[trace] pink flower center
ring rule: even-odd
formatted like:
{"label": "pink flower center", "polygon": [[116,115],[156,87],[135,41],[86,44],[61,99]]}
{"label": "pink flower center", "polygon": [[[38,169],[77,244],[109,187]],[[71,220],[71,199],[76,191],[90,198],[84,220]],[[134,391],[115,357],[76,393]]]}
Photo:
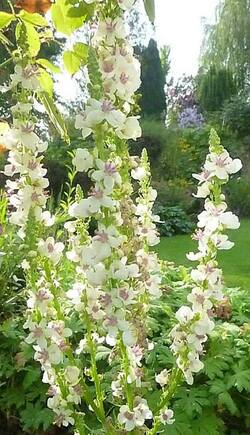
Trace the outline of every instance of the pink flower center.
{"label": "pink flower center", "polygon": [[129,80],[129,76],[127,75],[123,72],[120,76],[120,79],[121,83],[125,85],[128,81]]}

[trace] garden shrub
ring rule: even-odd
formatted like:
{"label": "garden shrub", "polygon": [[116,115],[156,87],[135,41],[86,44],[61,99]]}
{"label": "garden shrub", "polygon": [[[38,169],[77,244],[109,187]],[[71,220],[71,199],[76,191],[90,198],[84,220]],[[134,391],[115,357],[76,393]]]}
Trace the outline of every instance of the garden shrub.
{"label": "garden shrub", "polygon": [[158,224],[158,228],[161,236],[170,237],[179,234],[186,234],[190,233],[194,229],[194,225],[191,221],[189,217],[183,209],[177,206],[169,207],[165,206],[158,206],[155,210],[157,214],[160,218],[160,223]]}
{"label": "garden shrub", "polygon": [[248,175],[244,175],[236,180],[232,180],[229,184],[227,193],[228,197],[228,202],[231,209],[238,215],[242,217],[250,217],[250,178]]}

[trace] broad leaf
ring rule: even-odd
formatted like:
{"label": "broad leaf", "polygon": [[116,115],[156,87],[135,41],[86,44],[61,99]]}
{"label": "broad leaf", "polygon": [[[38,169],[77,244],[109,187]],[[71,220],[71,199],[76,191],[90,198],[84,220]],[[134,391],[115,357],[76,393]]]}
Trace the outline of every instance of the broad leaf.
{"label": "broad leaf", "polygon": [[144,0],[144,4],[146,12],[151,23],[154,24],[155,20],[155,1],[153,0]]}
{"label": "broad leaf", "polygon": [[49,73],[46,71],[42,69],[40,69],[38,79],[39,77],[39,81],[40,85],[44,92],[48,93],[51,97],[53,94],[53,81]]}
{"label": "broad leaf", "polygon": [[8,26],[15,18],[12,14],[4,12],[0,12],[0,28],[3,28]]}
{"label": "broad leaf", "polygon": [[47,21],[44,17],[37,13],[29,13],[23,10],[18,14],[18,16],[21,20],[25,22],[33,25],[39,27],[46,27],[48,26],[48,22]]}
{"label": "broad leaf", "polygon": [[49,70],[54,73],[59,73],[61,72],[60,68],[49,61],[49,60],[41,58],[36,61],[37,64],[41,65],[44,69]]}
{"label": "broad leaf", "polygon": [[75,16],[70,15],[70,11],[72,7],[67,0],[57,0],[55,4],[52,6],[51,11],[53,21],[57,31],[67,35],[71,35],[75,30],[81,27],[84,23],[86,18],[86,14],[81,15],[81,11]]}
{"label": "broad leaf", "polygon": [[63,55],[63,60],[65,68],[69,74],[73,75],[74,74],[79,71],[79,70],[81,66],[81,61],[79,57],[72,51],[68,51],[70,50],[66,51],[65,51]]}
{"label": "broad leaf", "polygon": [[38,34],[33,25],[25,22],[21,23],[18,23],[16,27],[16,39],[18,43],[21,47],[26,47],[32,57],[35,57],[38,53],[40,49],[40,39]]}
{"label": "broad leaf", "polygon": [[73,49],[74,53],[80,58],[81,62],[82,65],[87,63],[88,57],[88,45],[87,45],[83,43],[76,43],[75,45],[74,43]]}
{"label": "broad leaf", "polygon": [[67,142],[69,142],[69,139],[66,126],[63,118],[56,106],[52,98],[46,93],[40,93],[38,96],[46,111],[51,121],[58,132],[63,139]]}

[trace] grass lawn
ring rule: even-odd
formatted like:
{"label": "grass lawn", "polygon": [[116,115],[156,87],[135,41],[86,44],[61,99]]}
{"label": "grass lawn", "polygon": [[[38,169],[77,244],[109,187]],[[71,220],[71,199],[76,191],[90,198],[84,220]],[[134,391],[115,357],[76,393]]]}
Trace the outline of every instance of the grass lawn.
{"label": "grass lawn", "polygon": [[[230,239],[235,242],[235,246],[229,251],[220,251],[218,258],[221,266],[224,272],[225,280],[227,285],[233,287],[241,287],[250,290],[250,220],[242,220],[240,229],[228,232]],[[182,235],[169,238],[162,238],[160,245],[156,249],[159,254],[161,259],[173,261],[178,265],[183,265],[191,267],[193,263],[186,259],[185,254],[190,251],[196,251],[196,243],[192,241],[190,235]]]}

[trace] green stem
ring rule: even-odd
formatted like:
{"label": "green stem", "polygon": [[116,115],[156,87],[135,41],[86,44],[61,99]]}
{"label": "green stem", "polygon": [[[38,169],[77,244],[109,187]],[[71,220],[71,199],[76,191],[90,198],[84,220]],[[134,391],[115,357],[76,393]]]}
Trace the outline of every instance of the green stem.
{"label": "green stem", "polygon": [[95,386],[97,406],[98,406],[100,411],[100,415],[102,416],[102,420],[105,421],[105,412],[103,402],[104,402],[104,398],[101,386],[100,379],[97,368],[96,361],[96,345],[92,337],[92,328],[91,321],[89,316],[86,312],[85,315],[85,319],[87,327],[87,340],[89,348],[89,351],[91,359],[91,371]]}
{"label": "green stem", "polygon": [[174,395],[178,386],[182,379],[183,375],[180,369],[178,368],[174,368],[176,369],[173,369],[172,373],[169,379],[169,386],[163,394],[159,405],[156,410],[157,415],[158,414],[155,418],[155,423],[153,427],[148,433],[148,435],[157,435],[159,428],[161,424],[160,418],[160,412],[167,406]]}
{"label": "green stem", "polygon": [[133,408],[133,401],[134,397],[133,396],[133,392],[132,385],[130,384],[128,384],[127,379],[130,373],[129,372],[129,366],[130,368],[129,359],[127,353],[126,347],[123,342],[121,337],[120,342],[120,348],[121,350],[124,367],[125,376],[124,383],[124,387],[126,395],[127,402],[130,409],[131,411]]}
{"label": "green stem", "polygon": [[6,60],[0,64],[0,68],[4,67],[6,65],[12,61],[13,60],[12,57]]}

